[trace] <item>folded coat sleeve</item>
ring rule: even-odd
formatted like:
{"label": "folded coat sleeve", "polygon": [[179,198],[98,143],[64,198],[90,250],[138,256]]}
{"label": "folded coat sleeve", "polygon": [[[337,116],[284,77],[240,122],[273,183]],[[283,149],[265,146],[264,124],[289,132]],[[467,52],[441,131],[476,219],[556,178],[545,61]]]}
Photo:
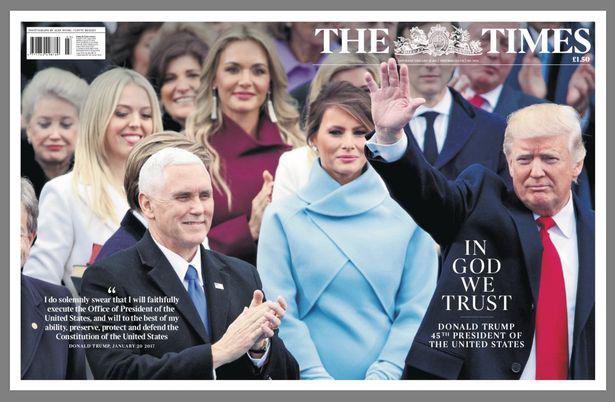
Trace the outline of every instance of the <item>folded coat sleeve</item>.
{"label": "folded coat sleeve", "polygon": [[257,264],[265,292],[268,298],[274,300],[280,295],[286,299],[288,307],[282,322],[279,333],[286,346],[296,359],[299,364],[302,379],[333,379],[323,366],[316,347],[312,339],[308,327],[298,316],[298,293],[287,238],[278,215],[272,212],[271,205],[266,211],[264,216],[258,245]]}
{"label": "folded coat sleeve", "polygon": [[44,281],[60,285],[66,270],[72,269],[67,263],[74,244],[74,233],[71,207],[68,202],[65,189],[61,189],[54,180],[46,184],[42,191],[39,204],[39,214],[37,238],[23,269],[24,274]]}
{"label": "folded coat sleeve", "polygon": [[435,289],[438,266],[436,245],[429,235],[417,226],[407,247],[404,267],[399,288],[396,295],[394,319],[386,341],[377,361],[368,368],[365,379],[376,379],[387,380],[400,379],[403,371],[405,357],[412,343]]}

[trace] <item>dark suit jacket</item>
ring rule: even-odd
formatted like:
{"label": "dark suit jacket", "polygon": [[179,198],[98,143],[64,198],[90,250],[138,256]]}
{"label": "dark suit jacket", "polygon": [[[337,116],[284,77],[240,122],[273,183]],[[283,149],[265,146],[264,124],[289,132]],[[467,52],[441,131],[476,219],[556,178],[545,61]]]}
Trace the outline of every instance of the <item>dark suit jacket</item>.
{"label": "dark suit jacket", "polygon": [[[506,178],[508,173],[506,160],[502,150],[504,134],[506,124],[503,118],[474,107],[458,93],[451,89],[453,99],[445,143],[435,163],[434,167],[444,174],[448,179],[455,179],[464,169],[473,164],[478,163],[499,174]],[[411,143],[417,144],[408,124],[405,129]]]}
{"label": "dark suit jacket", "polygon": [[112,255],[118,252],[126,249],[134,245],[142,238],[146,231],[146,227],[134,215],[130,210],[128,210],[121,221],[120,226],[104,244],[98,254],[96,258],[95,262]]}
{"label": "dark suit jacket", "polygon": [[[166,258],[147,232],[136,245],[94,264],[85,271],[82,286],[82,295],[90,298],[114,296],[120,298],[132,297],[131,301],[120,302],[98,303],[111,308],[115,306],[136,307],[149,305],[133,300],[139,297],[178,297],[178,303],[163,304],[175,309],[174,313],[137,312],[130,314],[141,318],[167,314],[177,317],[178,330],[165,332],[169,339],[123,340],[135,335],[145,336],[152,331],[130,331],[123,327],[109,333],[121,336],[119,340],[102,341],[112,347],[87,349],[87,355],[94,377],[98,379],[212,379],[212,367],[211,344],[217,342],[226,331],[228,327],[250,302],[255,289],[261,289],[261,283],[256,269],[243,261],[201,248],[203,276],[208,308],[211,340],[206,334],[201,320],[185,288]],[[299,369],[297,363],[277,335],[271,339],[270,354],[263,369],[257,369],[246,355],[216,370],[217,379],[299,379]],[[106,314],[89,312],[85,314],[93,319],[102,317]],[[107,294],[109,287],[115,287],[116,294]],[[125,324],[136,325],[138,320],[128,320]],[[136,344],[134,348],[118,348],[130,344]],[[91,331],[92,334],[102,334],[102,331]],[[106,319],[100,324],[112,324]]]}
{"label": "dark suit jacket", "polygon": [[[80,340],[70,341],[56,339],[57,333],[70,334],[70,331],[45,330],[45,313],[48,306],[66,306],[66,303],[45,303],[44,298],[52,296],[56,298],[71,297],[70,292],[66,288],[21,274],[21,379],[85,379],[85,355],[83,344]],[[76,323],[70,320],[59,324],[67,326]],[[55,316],[70,315],[63,313],[50,313]]]}
{"label": "dark suit jacket", "polygon": [[[542,248],[538,230],[532,214],[506,186],[500,177],[481,166],[471,166],[454,181],[449,181],[426,162],[418,148],[411,144],[403,158],[395,163],[371,162],[389,186],[391,193],[422,227],[442,246],[443,268],[433,297],[407,356],[403,378],[482,379],[519,379],[529,357],[535,326],[535,308],[539,288]],[[594,213],[574,199],[578,241],[578,283],[570,375],[573,379],[594,379]],[[440,332],[439,323],[477,324],[488,323],[513,323],[515,331],[520,331],[523,344],[516,348],[471,347],[430,344],[432,334]],[[492,275],[494,292],[484,292],[482,288],[466,293],[459,275],[452,270],[454,260],[465,257],[467,265],[475,257],[499,259],[502,268],[499,273]],[[443,295],[460,295],[477,296],[480,304],[481,297],[491,295],[512,295],[505,312],[501,299],[495,311],[460,311],[454,306],[448,312]],[[466,255],[466,241],[486,241],[486,254]],[[486,276],[469,274],[463,276]]]}
{"label": "dark suit jacket", "polygon": [[493,111],[493,113],[497,114],[506,119],[511,113],[523,108],[535,104],[543,103],[547,102],[543,99],[528,95],[521,91],[507,84],[504,84],[496,105]]}

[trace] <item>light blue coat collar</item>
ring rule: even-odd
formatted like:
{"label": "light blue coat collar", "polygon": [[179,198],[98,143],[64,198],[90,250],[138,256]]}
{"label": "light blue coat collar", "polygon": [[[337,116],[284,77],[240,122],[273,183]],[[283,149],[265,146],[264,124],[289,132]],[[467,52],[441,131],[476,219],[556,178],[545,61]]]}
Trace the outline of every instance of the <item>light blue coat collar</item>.
{"label": "light blue coat collar", "polygon": [[368,164],[365,172],[355,180],[342,186],[337,182],[321,167],[320,157],[314,161],[308,184],[297,192],[299,197],[309,205],[305,208],[315,213],[328,216],[351,216],[361,214],[381,204],[388,197],[388,191],[374,169]]}

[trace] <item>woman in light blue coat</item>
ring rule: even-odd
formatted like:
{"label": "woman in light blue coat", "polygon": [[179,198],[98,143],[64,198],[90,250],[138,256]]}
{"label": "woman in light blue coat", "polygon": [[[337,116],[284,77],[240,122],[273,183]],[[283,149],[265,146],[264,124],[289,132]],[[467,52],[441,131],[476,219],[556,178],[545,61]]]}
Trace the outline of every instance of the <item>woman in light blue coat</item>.
{"label": "woman in light blue coat", "polygon": [[257,264],[266,295],[284,295],[289,307],[280,328],[280,335],[301,366],[301,379],[400,379],[405,358],[435,288],[437,272],[437,260],[435,244],[389,195],[385,186],[364,155],[365,135],[373,129],[369,95],[345,82],[336,82],[325,87],[310,106],[307,126],[308,142],[318,153],[308,183],[296,194],[272,203],[268,208],[263,219],[258,247]]}

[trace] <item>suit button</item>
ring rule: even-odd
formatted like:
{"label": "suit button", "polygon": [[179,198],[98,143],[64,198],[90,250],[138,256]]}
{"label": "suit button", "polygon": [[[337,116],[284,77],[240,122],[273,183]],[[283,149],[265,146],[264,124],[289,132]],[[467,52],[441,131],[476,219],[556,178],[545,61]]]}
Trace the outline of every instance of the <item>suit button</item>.
{"label": "suit button", "polygon": [[521,370],[521,364],[516,362],[513,362],[511,366],[511,371],[515,373],[519,373]]}
{"label": "suit button", "polygon": [[38,327],[37,323],[35,322],[34,321],[31,325],[32,329],[36,330]]}
{"label": "suit button", "polygon": [[531,307],[531,311],[534,311],[535,310],[535,306],[532,302]]}

